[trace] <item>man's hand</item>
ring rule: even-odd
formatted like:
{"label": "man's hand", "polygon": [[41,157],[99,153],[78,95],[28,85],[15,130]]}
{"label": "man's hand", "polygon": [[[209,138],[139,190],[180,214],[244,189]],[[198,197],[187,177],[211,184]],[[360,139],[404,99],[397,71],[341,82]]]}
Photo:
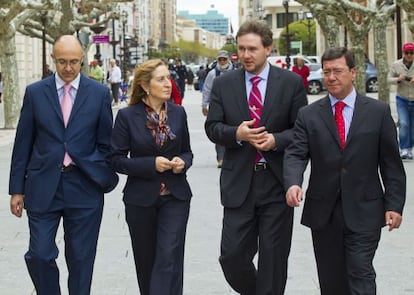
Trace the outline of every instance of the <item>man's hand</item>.
{"label": "man's hand", "polygon": [[255,146],[264,143],[266,140],[266,135],[268,134],[264,126],[256,128],[254,128],[254,125],[256,120],[254,118],[253,120],[247,121],[243,121],[238,127],[236,132],[236,136],[237,140],[244,141],[246,141],[250,143]]}
{"label": "man's hand", "polygon": [[12,196],[11,194],[10,205],[10,209],[12,214],[18,217],[21,217],[22,215],[23,208],[24,204],[24,195],[20,194],[13,194]]}
{"label": "man's hand", "polygon": [[262,151],[267,151],[272,150],[274,149],[276,144],[275,139],[275,138],[272,133],[263,132],[262,136],[252,143],[252,144],[257,150]]}
{"label": "man's hand", "polygon": [[297,185],[293,185],[291,186],[290,186],[286,193],[286,202],[288,206],[293,207],[298,207],[303,198],[303,192],[301,187]]}
{"label": "man's hand", "polygon": [[389,231],[393,230],[395,228],[399,228],[399,225],[400,227],[402,221],[402,217],[399,213],[392,211],[386,211],[385,216],[385,221],[389,228]]}
{"label": "man's hand", "polygon": [[209,115],[208,114],[208,108],[204,107],[202,107],[202,114],[205,116]]}

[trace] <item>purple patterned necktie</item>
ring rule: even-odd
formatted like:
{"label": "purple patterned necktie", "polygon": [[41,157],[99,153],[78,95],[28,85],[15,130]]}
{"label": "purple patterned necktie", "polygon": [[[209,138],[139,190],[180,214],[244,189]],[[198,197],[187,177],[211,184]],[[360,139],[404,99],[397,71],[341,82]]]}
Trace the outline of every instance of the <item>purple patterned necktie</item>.
{"label": "purple patterned necktie", "polygon": [[[261,95],[258,86],[261,80],[261,77],[257,76],[255,76],[249,79],[252,84],[252,87],[249,96],[248,102],[249,106],[249,110],[250,116],[252,119],[256,119],[254,126],[255,128],[259,127],[262,113],[263,104]],[[255,159],[255,163],[258,163],[261,158],[263,157],[261,153],[257,151]]]}

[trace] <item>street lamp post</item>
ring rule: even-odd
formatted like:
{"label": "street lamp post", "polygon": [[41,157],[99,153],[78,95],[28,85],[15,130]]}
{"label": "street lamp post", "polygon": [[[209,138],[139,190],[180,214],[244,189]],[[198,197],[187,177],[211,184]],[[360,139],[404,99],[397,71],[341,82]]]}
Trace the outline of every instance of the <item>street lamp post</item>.
{"label": "street lamp post", "polygon": [[128,14],[126,11],[122,11],[122,15],[121,13],[122,19],[122,25],[123,43],[123,47],[121,47],[123,60],[122,67],[122,72],[124,79],[125,80],[126,80],[127,64],[127,50],[128,48],[126,42],[126,34],[125,29],[127,22],[128,18]]}
{"label": "street lamp post", "polygon": [[116,59],[116,45],[121,41],[117,40],[116,41],[115,32],[115,19],[112,19],[112,39],[109,43],[112,45],[113,53],[113,59]]}
{"label": "street lamp post", "polygon": [[[94,35],[98,35],[103,32],[106,28],[105,26],[99,25],[100,26],[98,26],[93,27],[93,25],[90,29],[96,34]],[[95,53],[94,57],[99,63],[101,60],[100,45],[99,43],[95,43],[96,49],[96,55]],[[99,21],[99,19],[95,20],[98,21]]]}
{"label": "street lamp post", "polygon": [[291,63],[290,54],[290,43],[289,24],[289,0],[286,0],[282,2],[285,9],[285,20],[286,30],[285,34],[286,44],[286,58],[285,60],[287,69],[290,69],[290,61]]}
{"label": "street lamp post", "polygon": [[[302,24],[303,23],[307,28],[307,34],[308,39],[306,43],[307,43],[307,55],[311,55],[311,50],[313,41],[312,40],[311,32],[313,16],[311,12],[305,12],[305,14],[302,10],[299,12],[299,16]],[[302,22],[306,19],[306,23]]]}

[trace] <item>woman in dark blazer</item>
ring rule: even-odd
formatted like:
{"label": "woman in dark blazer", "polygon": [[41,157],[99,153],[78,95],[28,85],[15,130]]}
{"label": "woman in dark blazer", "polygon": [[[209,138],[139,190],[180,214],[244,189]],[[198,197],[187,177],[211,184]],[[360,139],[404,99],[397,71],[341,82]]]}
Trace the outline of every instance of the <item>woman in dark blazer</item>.
{"label": "woman in dark blazer", "polygon": [[192,193],[186,178],[186,171],[192,164],[193,156],[190,145],[186,114],[183,107],[170,103],[171,89],[168,67],[163,61],[157,59],[145,62],[135,70],[132,93],[128,107],[119,110],[115,122],[112,138],[112,164],[117,172],[128,176],[123,192],[123,200],[125,204],[126,220],[129,227],[139,287],[141,295],[182,295],[183,285],[183,268],[185,236]]}

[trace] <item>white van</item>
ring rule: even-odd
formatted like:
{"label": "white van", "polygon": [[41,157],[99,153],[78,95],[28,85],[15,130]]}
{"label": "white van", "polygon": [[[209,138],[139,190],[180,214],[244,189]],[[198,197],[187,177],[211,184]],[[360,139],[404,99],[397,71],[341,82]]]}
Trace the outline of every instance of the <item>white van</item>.
{"label": "white van", "polygon": [[[320,63],[315,63],[311,60],[306,57],[306,56],[293,55],[289,57],[291,58],[290,66],[290,70],[292,67],[295,63],[296,62],[296,58],[301,57],[304,61],[305,65],[307,65],[312,73],[312,71],[314,71],[318,70],[322,67]],[[267,59],[270,64],[273,65],[277,66],[281,68],[286,68],[286,56],[269,56]]]}

